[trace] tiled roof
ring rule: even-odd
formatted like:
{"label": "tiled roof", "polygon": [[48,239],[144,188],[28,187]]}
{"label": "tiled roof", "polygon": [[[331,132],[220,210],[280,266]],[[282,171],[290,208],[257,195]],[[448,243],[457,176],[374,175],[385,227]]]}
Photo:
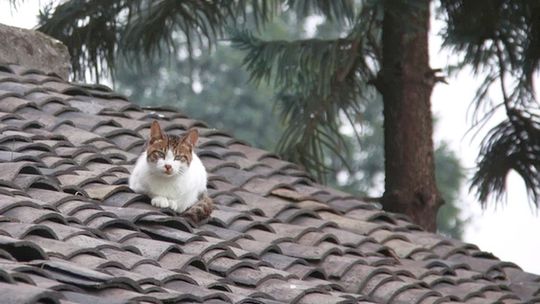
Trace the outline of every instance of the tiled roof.
{"label": "tiled roof", "polygon": [[[540,277],[523,271],[513,264],[501,261],[473,245],[423,231],[402,216],[381,211],[377,206],[357,199],[348,194],[314,183],[298,166],[281,160],[271,153],[251,147],[222,132],[172,109],[143,109],[104,86],[70,84],[57,77],[15,65],[0,66],[0,303],[11,303],[214,303],[540,303]],[[166,131],[179,134],[192,127],[198,127],[202,137],[198,152],[209,173],[209,192],[217,207],[208,223],[192,228],[183,218],[151,206],[147,197],[132,192],[127,186],[128,176],[148,134],[152,119],[158,119]]]}

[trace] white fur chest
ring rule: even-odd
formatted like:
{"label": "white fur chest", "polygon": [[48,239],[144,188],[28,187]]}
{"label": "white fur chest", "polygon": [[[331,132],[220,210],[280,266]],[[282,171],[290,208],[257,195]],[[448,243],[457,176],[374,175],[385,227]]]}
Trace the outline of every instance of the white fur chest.
{"label": "white fur chest", "polygon": [[152,198],[161,197],[167,199],[171,208],[179,212],[182,212],[196,203],[200,194],[206,191],[207,175],[205,168],[199,158],[194,154],[190,165],[185,172],[172,176],[166,176],[159,174],[152,170],[151,164],[147,164],[146,153],[143,153],[137,161],[129,180],[129,186],[136,192],[146,194]]}

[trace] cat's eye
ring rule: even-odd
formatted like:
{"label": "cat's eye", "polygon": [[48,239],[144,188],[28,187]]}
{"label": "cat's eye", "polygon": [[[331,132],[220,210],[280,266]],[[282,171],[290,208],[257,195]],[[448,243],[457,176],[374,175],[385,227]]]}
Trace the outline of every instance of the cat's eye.
{"label": "cat's eye", "polygon": [[175,160],[178,160],[182,162],[187,162],[187,157],[185,156],[177,156],[176,155]]}
{"label": "cat's eye", "polygon": [[161,151],[154,151],[153,154],[158,157],[161,158],[165,158],[165,153]]}

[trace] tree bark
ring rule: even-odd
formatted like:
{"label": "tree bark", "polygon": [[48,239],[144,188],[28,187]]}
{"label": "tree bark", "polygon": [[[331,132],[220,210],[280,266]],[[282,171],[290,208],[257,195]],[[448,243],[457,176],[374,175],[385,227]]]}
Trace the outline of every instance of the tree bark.
{"label": "tree bark", "polygon": [[430,12],[429,7],[430,0],[405,1],[385,0],[382,40],[383,40],[383,54],[382,69],[379,82],[384,104],[385,184],[385,191],[382,201],[385,210],[408,215],[417,224],[430,231],[435,231],[437,211],[443,203],[435,181],[434,152],[432,134],[431,94],[435,81],[433,70],[429,67],[428,41],[429,21]]}

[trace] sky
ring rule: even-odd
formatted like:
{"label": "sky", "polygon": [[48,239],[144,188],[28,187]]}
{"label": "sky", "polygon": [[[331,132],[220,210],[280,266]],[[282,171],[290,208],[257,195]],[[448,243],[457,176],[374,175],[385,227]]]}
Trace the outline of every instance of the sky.
{"label": "sky", "polygon": [[[514,262],[528,272],[540,274],[540,263],[538,257],[540,250],[540,239],[537,235],[540,230],[540,217],[537,211],[529,204],[523,183],[516,174],[510,174],[508,181],[508,193],[506,201],[498,203],[490,202],[485,210],[482,210],[473,193],[469,192],[469,185],[468,181],[463,187],[461,197],[461,206],[464,211],[464,216],[472,216],[473,220],[464,233],[464,241],[475,244],[485,251],[490,252],[502,260]],[[469,178],[474,167],[479,148],[479,144],[485,132],[476,138],[466,135],[471,122],[468,108],[482,77],[474,77],[469,71],[463,71],[455,77],[447,78],[448,84],[438,84],[434,89],[432,97],[432,110],[438,120],[434,133],[434,141],[447,141],[450,147],[457,152],[465,168],[469,169]],[[37,22],[36,14],[42,1],[23,1],[19,6],[17,11],[12,11],[8,1],[0,1],[0,23],[25,28],[33,28]],[[442,28],[443,23],[433,18],[430,36],[430,59],[432,68],[444,68],[457,57],[439,48],[442,40],[435,34]]]}

